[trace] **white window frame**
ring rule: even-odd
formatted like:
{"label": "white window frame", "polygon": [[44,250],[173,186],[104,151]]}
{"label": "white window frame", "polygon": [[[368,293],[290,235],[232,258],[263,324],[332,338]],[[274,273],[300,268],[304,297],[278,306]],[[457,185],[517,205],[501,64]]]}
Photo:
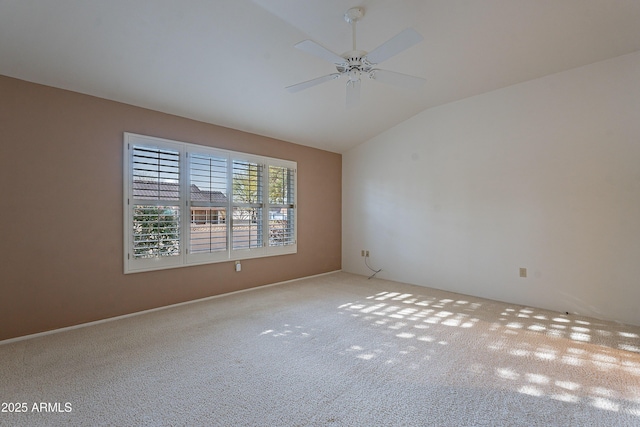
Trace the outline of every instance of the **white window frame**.
{"label": "white window frame", "polygon": [[[273,256],[297,253],[297,162],[272,158],[165,139],[125,132],[124,137],[123,209],[124,215],[124,274],[212,263],[226,262],[253,258]],[[190,158],[192,154],[215,157],[225,159],[227,167],[225,216],[226,236],[226,249],[201,253],[190,253],[192,216]],[[260,179],[262,199],[259,207],[262,211],[261,222],[256,228],[262,231],[259,247],[233,249],[233,206],[233,160],[251,162],[261,165],[261,174]],[[133,183],[133,148],[140,146],[179,152],[179,184],[175,184],[179,192],[179,200],[169,202],[134,198]],[[179,254],[172,256],[160,256],[141,258],[134,256],[134,206],[146,205],[169,206],[179,206]],[[293,240],[289,245],[269,246],[269,166],[284,167],[290,169],[293,175],[293,218]],[[215,203],[219,208],[221,203]]]}

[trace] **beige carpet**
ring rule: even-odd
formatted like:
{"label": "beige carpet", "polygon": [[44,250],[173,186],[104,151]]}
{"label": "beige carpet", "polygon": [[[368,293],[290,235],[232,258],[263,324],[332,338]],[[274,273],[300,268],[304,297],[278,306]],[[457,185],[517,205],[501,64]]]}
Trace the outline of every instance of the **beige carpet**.
{"label": "beige carpet", "polygon": [[33,339],[0,345],[0,398],[6,410],[9,402],[27,404],[27,413],[0,412],[0,426],[401,426],[640,426],[640,328],[502,303],[338,272],[330,275],[269,287]]}

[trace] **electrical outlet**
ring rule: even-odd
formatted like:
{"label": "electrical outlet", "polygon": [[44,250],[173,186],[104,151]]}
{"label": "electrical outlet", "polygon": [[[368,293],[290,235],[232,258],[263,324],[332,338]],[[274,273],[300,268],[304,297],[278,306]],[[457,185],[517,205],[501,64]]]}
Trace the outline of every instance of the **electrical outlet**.
{"label": "electrical outlet", "polygon": [[361,250],[361,256],[364,257],[365,255],[365,250]]}
{"label": "electrical outlet", "polygon": [[519,268],[519,276],[522,278],[526,278],[527,276],[527,269],[525,268]]}
{"label": "electrical outlet", "polygon": [[367,249],[365,252],[365,257],[369,257],[369,252]]}

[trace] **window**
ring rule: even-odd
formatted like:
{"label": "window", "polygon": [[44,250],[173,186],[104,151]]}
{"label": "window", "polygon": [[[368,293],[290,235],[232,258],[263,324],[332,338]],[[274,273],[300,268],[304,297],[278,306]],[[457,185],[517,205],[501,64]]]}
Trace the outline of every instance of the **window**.
{"label": "window", "polygon": [[287,246],[295,243],[295,206],[294,202],[295,186],[295,174],[293,170],[286,167],[270,166],[269,171],[269,246]]}
{"label": "window", "polygon": [[293,253],[297,252],[296,229],[296,163],[292,162],[134,134],[124,133],[124,207],[125,273]]}
{"label": "window", "polygon": [[210,254],[218,252],[225,253],[228,247],[227,230],[227,207],[228,203],[227,176],[228,159],[222,156],[202,153],[192,153],[189,158],[189,165],[190,183],[189,188],[191,219],[189,230],[190,234],[189,245],[189,253],[194,255],[204,253]]}
{"label": "window", "polygon": [[233,160],[233,215],[232,238],[234,250],[257,248],[263,246],[263,166],[255,162],[240,160]]}

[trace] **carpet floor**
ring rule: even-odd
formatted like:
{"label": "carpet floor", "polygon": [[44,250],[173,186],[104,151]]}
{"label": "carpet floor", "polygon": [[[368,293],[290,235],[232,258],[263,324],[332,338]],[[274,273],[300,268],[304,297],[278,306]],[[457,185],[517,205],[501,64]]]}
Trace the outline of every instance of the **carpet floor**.
{"label": "carpet floor", "polygon": [[445,292],[432,289],[343,273],[336,273],[235,294],[40,337],[0,345],[0,426],[500,426],[640,426],[640,328]]}

